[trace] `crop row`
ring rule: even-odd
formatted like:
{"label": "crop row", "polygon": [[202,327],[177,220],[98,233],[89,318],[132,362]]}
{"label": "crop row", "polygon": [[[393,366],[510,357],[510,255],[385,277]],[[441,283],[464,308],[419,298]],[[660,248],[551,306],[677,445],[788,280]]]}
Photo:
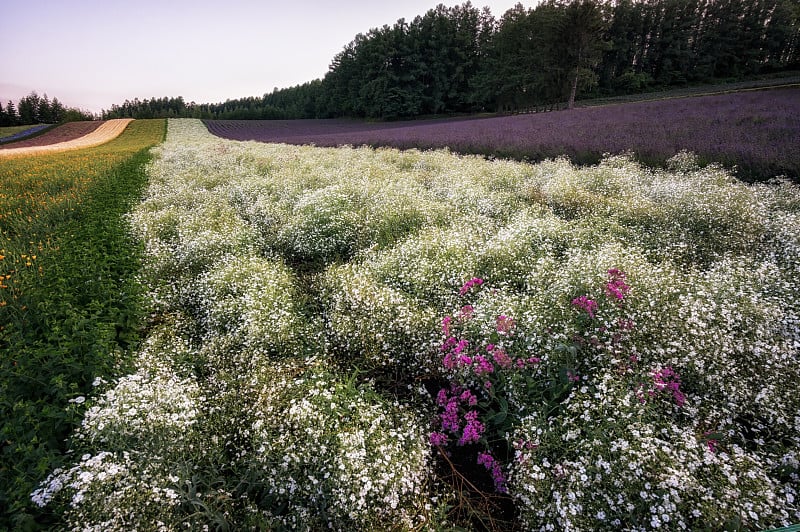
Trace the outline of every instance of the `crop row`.
{"label": "crop row", "polygon": [[211,136],[198,120],[169,120],[168,137],[148,169],[149,189],[130,219],[145,248],[144,280],[150,288],[152,319],[131,373],[115,379],[97,379],[94,392],[72,398],[85,411],[81,427],[73,436],[73,463],[52,473],[32,496],[37,504],[61,513],[69,529],[181,528],[404,529],[462,527],[586,530],[767,528],[798,522],[800,400],[793,387],[800,375],[800,289],[799,190],[787,181],[746,187],[717,166],[700,168],[690,153],[671,158],[668,170],[648,170],[627,157],[611,157],[594,167],[577,168],[563,159],[529,164],[410,150],[300,147],[225,141]]}
{"label": "crop row", "polygon": [[25,126],[0,128],[0,144],[17,141],[35,134],[45,129],[54,126],[51,124],[39,124],[34,126]]}
{"label": "crop row", "polygon": [[666,160],[683,150],[695,152],[702,163],[718,162],[736,168],[735,172],[740,178],[765,180],[781,174],[797,180],[800,174],[800,88],[780,89],[603,106],[556,112],[488,118],[385,123],[381,124],[338,120],[262,121],[205,121],[209,131],[224,138],[322,146],[361,145],[428,149],[449,148],[458,153],[471,153],[536,161],[566,155],[575,163],[595,164],[607,153],[633,152],[637,160],[650,165],[663,166]]}
{"label": "crop row", "polygon": [[141,120],[130,125],[122,136],[97,148],[0,160],[0,354],[0,529],[20,530],[50,523],[47,515],[35,509],[29,496],[46,471],[64,464],[68,436],[82,418],[79,408],[68,400],[88,392],[95,376],[109,377],[123,370],[124,351],[136,342],[143,312],[141,288],[134,278],[138,267],[139,251],[122,216],[139,197],[146,180],[142,167],[148,157],[147,148],[162,141],[166,122]]}
{"label": "crop row", "polygon": [[7,158],[49,153],[95,147],[108,142],[119,136],[133,119],[114,119],[97,124],[82,122],[74,123],[76,127],[80,125],[84,125],[90,128],[86,133],[75,136],[70,134],[74,129],[68,124],[63,125],[39,137],[0,149],[0,157]]}

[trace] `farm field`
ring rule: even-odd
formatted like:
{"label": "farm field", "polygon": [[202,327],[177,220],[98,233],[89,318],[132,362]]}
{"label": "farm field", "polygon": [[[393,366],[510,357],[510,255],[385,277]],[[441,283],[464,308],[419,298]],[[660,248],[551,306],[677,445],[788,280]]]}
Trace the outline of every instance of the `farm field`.
{"label": "farm field", "polygon": [[52,124],[40,124],[36,125],[14,126],[0,127],[0,143],[6,143],[16,141],[34,134],[47,128],[52,127]]}
{"label": "farm field", "polygon": [[[462,528],[508,530],[766,529],[800,522],[800,399],[795,390],[800,374],[800,189],[786,179],[748,186],[717,165],[701,167],[697,158],[683,151],[665,161],[663,169],[648,169],[628,156],[607,156],[596,166],[576,167],[563,158],[531,164],[435,151],[319,147],[232,141],[213,136],[199,120],[169,120],[166,141],[152,151],[144,197],[126,216],[143,252],[138,282],[148,294],[132,307],[148,309],[142,343],[114,341],[133,352],[128,364],[85,367],[80,381],[52,398],[53,413],[66,406],[74,430],[65,463],[35,468],[41,482],[32,491],[30,513],[43,512],[67,529],[265,529],[412,530]],[[26,207],[11,205],[3,230],[27,240]],[[38,250],[19,249],[13,275]],[[439,123],[439,140],[455,126]],[[774,90],[785,111],[797,110]],[[400,135],[398,127],[373,133]]]}
{"label": "farm field", "polygon": [[141,287],[134,279],[141,257],[122,216],[139,198],[147,178],[141,168],[148,158],[147,148],[164,140],[165,120],[138,120],[128,126],[121,136],[99,147],[49,154],[0,159],[0,529],[17,530],[35,529],[35,521],[47,529],[52,522],[45,512],[35,511],[29,495],[48,472],[64,463],[68,436],[81,420],[79,405],[68,401],[91,390],[95,377],[109,378],[125,371],[123,351],[135,343],[144,310]]}
{"label": "farm field", "polygon": [[701,163],[716,162],[735,168],[737,176],[747,180],[764,180],[781,174],[800,181],[800,87],[590,107],[566,111],[489,118],[378,123],[337,120],[265,121],[205,121],[211,132],[224,138],[322,146],[361,145],[429,149],[448,147],[456,152],[508,157],[536,161],[566,155],[576,163],[597,164],[605,153],[617,154],[632,150],[637,160],[649,165],[664,165],[665,161],[681,150],[691,150],[698,155]]}
{"label": "farm field", "polygon": [[114,119],[101,122],[76,122],[64,124],[35,138],[24,140],[5,146],[0,146],[0,158],[6,158],[36,154],[48,153],[94,147],[111,141],[122,133],[132,119]]}
{"label": "farm field", "polygon": [[32,139],[18,141],[12,144],[6,145],[1,148],[3,150],[46,145],[70,141],[90,133],[98,128],[103,123],[98,121],[81,121],[79,122],[70,122],[59,126],[50,131],[45,134]]}

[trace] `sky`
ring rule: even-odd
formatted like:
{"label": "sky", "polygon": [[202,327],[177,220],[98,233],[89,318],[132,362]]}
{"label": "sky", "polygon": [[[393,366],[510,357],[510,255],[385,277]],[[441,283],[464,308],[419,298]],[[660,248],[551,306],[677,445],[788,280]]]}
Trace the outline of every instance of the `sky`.
{"label": "sky", "polygon": [[[0,101],[4,107],[9,100],[17,102],[32,91],[57,98],[65,105],[97,113],[127,99],[183,96],[186,102],[211,103],[269,93],[276,87],[285,88],[324,77],[334,56],[358,34],[385,25],[393,25],[400,17],[410,21],[442,2],[449,7],[467,1],[421,0],[386,1],[372,0],[309,1],[294,0],[233,0],[221,1],[191,0],[3,0],[0,24]],[[472,1],[475,6],[488,7],[498,20],[517,0]],[[533,8],[535,1],[518,2]]]}

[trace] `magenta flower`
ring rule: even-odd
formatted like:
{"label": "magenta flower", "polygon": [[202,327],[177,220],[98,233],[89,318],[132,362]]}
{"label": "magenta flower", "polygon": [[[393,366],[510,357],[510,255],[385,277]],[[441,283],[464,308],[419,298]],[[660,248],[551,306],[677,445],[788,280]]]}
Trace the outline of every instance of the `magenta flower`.
{"label": "magenta flower", "polygon": [[627,295],[630,290],[630,286],[626,284],[626,274],[622,271],[614,268],[608,270],[609,280],[606,285],[606,293],[609,298],[614,298],[621,301]]}
{"label": "magenta flower", "polygon": [[468,321],[473,317],[474,313],[474,307],[471,305],[464,305],[461,309],[459,316],[460,321]]}
{"label": "magenta flower", "polygon": [[437,395],[437,399],[436,401],[438,406],[444,406],[447,404],[448,400],[448,394],[446,389],[442,388],[443,389],[440,389]]}
{"label": "magenta flower", "polygon": [[512,360],[506,352],[502,349],[496,349],[493,353],[494,362],[498,365],[503,368],[510,368],[512,365]]}
{"label": "magenta flower", "polygon": [[590,318],[594,318],[594,313],[598,308],[598,303],[585,295],[583,296],[577,297],[572,300],[572,305],[583,310],[587,312]]}
{"label": "magenta flower", "polygon": [[477,420],[478,413],[475,411],[468,411],[464,417],[467,422],[464,428],[463,433],[457,444],[459,445],[464,445],[478,442],[485,429],[484,424]]}
{"label": "magenta flower", "polygon": [[450,336],[443,343],[441,347],[441,351],[447,351],[452,349],[458,342],[457,338]]}
{"label": "magenta flower", "polygon": [[445,406],[445,410],[440,416],[442,423],[442,429],[457,433],[460,427],[459,418],[459,408],[458,398],[452,397]]}
{"label": "magenta flower", "polygon": [[473,406],[477,405],[477,397],[469,390],[464,390],[459,397],[460,401],[468,405],[469,406]]}
{"label": "magenta flower", "polygon": [[442,323],[442,333],[447,336],[450,336],[450,323],[452,322],[452,318],[451,316],[447,316],[443,318]]}
{"label": "magenta flower", "polygon": [[[680,376],[670,367],[666,367],[652,374],[656,392],[665,392],[671,394],[677,406],[681,407],[685,404],[686,398],[685,394],[680,389]],[[655,392],[650,392],[651,396],[655,395]]]}
{"label": "magenta flower", "polygon": [[481,355],[478,355],[474,357],[473,361],[475,365],[474,370],[475,374],[480,376],[486,374],[493,373],[494,367],[491,362]]}
{"label": "magenta flower", "polygon": [[442,446],[446,445],[448,441],[448,437],[444,434],[439,432],[432,432],[429,437],[431,445],[436,446]]}
{"label": "magenta flower", "polygon": [[454,349],[453,348],[453,353],[455,354],[459,354],[463,351],[468,348],[469,344],[467,340],[466,340],[461,339],[458,343]]}
{"label": "magenta flower", "polygon": [[515,324],[513,318],[501,315],[496,318],[496,326],[497,332],[502,334],[506,334],[510,333],[513,328]]}
{"label": "magenta flower", "polygon": [[483,452],[478,455],[477,463],[484,466],[491,474],[496,490],[500,493],[507,493],[506,480],[505,476],[499,463],[490,453]]}
{"label": "magenta flower", "polygon": [[464,296],[468,292],[475,286],[479,286],[483,284],[483,279],[476,277],[466,282],[461,288],[458,295]]}

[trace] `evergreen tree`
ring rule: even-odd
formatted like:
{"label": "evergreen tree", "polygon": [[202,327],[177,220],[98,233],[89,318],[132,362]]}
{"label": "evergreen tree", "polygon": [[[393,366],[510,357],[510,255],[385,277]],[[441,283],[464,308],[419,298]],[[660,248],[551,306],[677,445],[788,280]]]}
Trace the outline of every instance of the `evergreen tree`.
{"label": "evergreen tree", "polygon": [[8,100],[5,113],[8,121],[8,126],[14,126],[19,125],[19,117],[15,106],[12,100]]}
{"label": "evergreen tree", "polygon": [[35,124],[39,121],[37,116],[40,99],[37,93],[34,91],[27,96],[20,99],[18,106],[19,121],[21,125],[30,125]]}

